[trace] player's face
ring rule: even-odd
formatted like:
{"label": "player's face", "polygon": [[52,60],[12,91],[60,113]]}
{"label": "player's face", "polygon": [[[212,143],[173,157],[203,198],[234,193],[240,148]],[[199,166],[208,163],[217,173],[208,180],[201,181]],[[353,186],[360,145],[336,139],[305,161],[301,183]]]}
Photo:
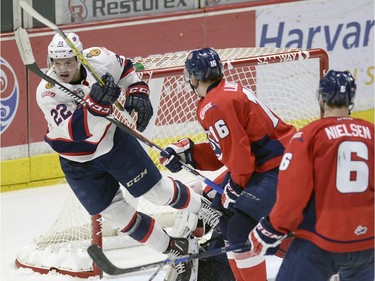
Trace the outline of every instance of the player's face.
{"label": "player's face", "polygon": [[324,102],[322,98],[322,96],[323,95],[319,94],[318,99],[320,111],[321,117],[325,116],[324,115],[324,106],[325,108]]}
{"label": "player's face", "polygon": [[53,66],[59,80],[65,83],[68,83],[73,82],[78,70],[78,62],[75,56],[71,58],[63,59],[54,59],[52,63],[52,67]]}
{"label": "player's face", "polygon": [[192,75],[188,72],[186,68],[185,67],[183,74],[184,79],[186,83],[190,84],[191,87],[194,93],[200,97],[202,97],[197,90],[199,83],[199,81],[195,79],[194,75]]}

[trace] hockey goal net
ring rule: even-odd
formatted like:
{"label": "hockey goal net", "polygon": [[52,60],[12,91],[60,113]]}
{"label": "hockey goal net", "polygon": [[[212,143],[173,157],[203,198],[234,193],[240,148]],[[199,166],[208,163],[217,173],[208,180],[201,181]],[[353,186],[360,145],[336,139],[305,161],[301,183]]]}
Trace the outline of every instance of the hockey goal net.
{"label": "hockey goal net", "polygon": [[[319,117],[316,92],[319,80],[328,68],[328,57],[325,51],[321,49],[304,50],[298,49],[254,48],[232,48],[217,50],[223,62],[225,78],[231,81],[238,81],[252,90],[259,97],[280,117],[286,122],[290,123],[299,128]],[[36,272],[47,273],[52,270],[78,277],[87,277],[103,274],[100,270],[94,266],[86,251],[87,247],[92,243],[102,245],[104,249],[119,247],[129,247],[128,239],[126,239],[100,221],[100,217],[90,217],[72,195],[66,202],[60,214],[49,231],[21,250],[17,257],[16,262],[18,266],[31,268]],[[133,58],[139,74],[150,86],[151,96],[155,114],[143,135],[161,147],[186,136],[197,142],[202,142],[206,141],[205,135],[198,123],[195,116],[195,110],[198,99],[192,92],[190,86],[185,83],[182,76],[184,64],[188,51],[139,58]],[[164,227],[172,226],[176,211],[169,207],[156,206],[143,199],[136,200],[127,195],[138,209],[155,217],[158,222]],[[158,165],[158,152],[144,146],[153,160]],[[121,122],[126,122],[121,113],[116,110],[115,115]]]}

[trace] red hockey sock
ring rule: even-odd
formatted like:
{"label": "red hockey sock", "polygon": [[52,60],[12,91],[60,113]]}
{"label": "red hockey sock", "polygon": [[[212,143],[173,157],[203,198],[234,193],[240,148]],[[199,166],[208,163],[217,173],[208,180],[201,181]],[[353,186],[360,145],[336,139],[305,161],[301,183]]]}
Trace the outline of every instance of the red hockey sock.
{"label": "red hockey sock", "polygon": [[241,280],[252,281],[267,281],[267,275],[265,258],[262,256],[254,256],[249,252],[244,252],[242,253],[235,253],[236,266],[241,275]]}
{"label": "red hockey sock", "polygon": [[250,281],[266,281],[267,279],[266,264],[264,260],[263,262],[257,265],[251,267],[245,268],[239,268],[238,270],[240,271],[242,278],[242,280]]}
{"label": "red hockey sock", "polygon": [[235,277],[236,281],[245,281],[242,277],[240,272],[238,268],[237,267],[236,263],[234,259],[228,259],[228,261],[230,265],[232,271]]}

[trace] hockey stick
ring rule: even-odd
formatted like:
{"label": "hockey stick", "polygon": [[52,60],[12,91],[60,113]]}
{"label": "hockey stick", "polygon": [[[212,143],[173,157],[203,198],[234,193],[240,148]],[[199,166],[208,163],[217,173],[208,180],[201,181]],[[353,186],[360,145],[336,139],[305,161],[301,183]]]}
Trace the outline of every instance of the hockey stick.
{"label": "hockey stick", "polygon": [[80,104],[83,105],[85,104],[84,100],[80,97],[60,83],[44,73],[37,65],[33,55],[31,46],[28,35],[25,29],[19,27],[15,32],[15,36],[18,49],[22,60],[25,66],[31,71],[49,83],[56,86],[61,90]]}
{"label": "hockey stick", "polygon": [[[85,58],[83,55],[76,47],[63,31],[56,25],[41,15],[26,2],[22,0],[20,2],[21,7],[30,15],[45,25],[49,27],[61,35],[64,40],[73,51],[79,60],[100,84],[103,85],[105,84],[98,73],[95,70]],[[134,123],[134,120],[117,100],[115,104],[123,116],[129,122],[132,124]]]}
{"label": "hockey stick", "polygon": [[[41,15],[27,3],[22,0],[20,2],[21,7],[29,14],[36,19],[47,26],[54,30],[61,35],[66,42],[71,48],[77,57],[81,62],[89,71],[95,78],[99,83],[104,84],[101,78],[84,57],[61,29],[56,25],[45,18]],[[217,185],[183,162],[181,160],[180,162],[183,168],[214,189],[221,194],[223,189]],[[125,131],[129,134],[135,137],[150,147],[157,149],[160,153],[163,149],[150,141],[146,138],[130,128],[130,127],[123,125]],[[123,116],[131,123],[135,122],[128,113],[117,101],[116,105]],[[62,84],[56,83],[50,83],[54,85],[56,84],[60,86]]]}
{"label": "hockey stick", "polygon": [[[36,19],[47,26],[54,30],[62,36],[65,41],[73,51],[82,64],[84,65],[95,78],[98,82],[104,85],[104,83],[101,78],[97,73],[87,61],[82,54],[59,27],[41,15],[27,3],[23,0],[21,0],[20,3],[21,7],[29,14]],[[160,153],[163,149],[129,127],[123,124],[116,119],[111,117],[106,118],[110,119],[117,123],[122,124],[121,128],[131,135],[147,145],[151,148],[156,148]],[[223,191],[223,189],[213,182],[202,175],[197,171],[189,166],[187,164],[180,160],[182,167],[189,172],[209,186],[216,190],[220,195]],[[129,114],[126,110],[124,110],[123,106],[116,101],[115,105],[123,116],[125,118],[131,123],[135,121]],[[57,85],[61,88],[61,84],[56,82],[52,85]],[[35,69],[36,63],[34,67]],[[31,50],[31,44],[30,47]],[[31,52],[32,55],[32,49]]]}
{"label": "hockey stick", "polygon": [[52,29],[62,36],[65,41],[73,51],[81,63],[85,66],[98,82],[102,85],[104,85],[104,83],[100,76],[98,74],[87,61],[84,57],[83,55],[76,47],[67,36],[58,26],[51,22],[40,14],[34,9],[26,2],[22,0],[20,2],[21,7],[31,16]]}
{"label": "hockey stick", "polygon": [[88,253],[98,267],[102,269],[106,273],[110,275],[119,275],[124,274],[151,269],[157,267],[162,267],[166,265],[177,263],[186,262],[195,259],[199,259],[212,257],[232,251],[239,250],[250,250],[250,244],[243,244],[241,245],[237,245],[218,248],[203,252],[182,256],[175,259],[171,259],[167,258],[166,260],[128,268],[124,268],[118,267],[111,262],[106,256],[100,247],[96,245],[92,245],[88,247]]}
{"label": "hockey stick", "polygon": [[[16,41],[18,49],[22,60],[27,69],[28,69],[49,83],[56,86],[61,90],[71,97],[80,104],[84,105],[85,104],[84,100],[69,89],[57,81],[46,74],[40,69],[36,63],[32,50],[31,44],[26,30],[22,28],[18,28],[15,32]],[[151,148],[157,149],[160,153],[163,149],[139,133],[128,126],[124,124],[112,116],[106,116],[105,118],[112,123],[118,127],[147,145]],[[189,166],[185,163],[180,160],[183,168],[208,185],[220,193],[222,193],[222,189],[212,181],[202,175],[197,171]]]}

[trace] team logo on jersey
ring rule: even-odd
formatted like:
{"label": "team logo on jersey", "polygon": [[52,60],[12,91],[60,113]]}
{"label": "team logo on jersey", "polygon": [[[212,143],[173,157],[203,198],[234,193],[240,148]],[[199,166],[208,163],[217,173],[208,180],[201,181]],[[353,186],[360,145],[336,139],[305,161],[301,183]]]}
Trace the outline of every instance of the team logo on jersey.
{"label": "team logo on jersey", "polygon": [[101,54],[101,50],[99,49],[94,49],[90,50],[90,52],[85,55],[87,56],[85,57],[90,58],[94,56],[99,56]]}
{"label": "team logo on jersey", "polygon": [[45,86],[46,89],[50,89],[54,87],[54,85],[50,83],[46,83]]}
{"label": "team logo on jersey", "polygon": [[213,105],[212,102],[210,102],[202,108],[199,114],[200,118],[203,120],[207,111],[212,108],[216,107],[218,106]]}
{"label": "team logo on jersey", "polygon": [[212,149],[213,150],[215,154],[219,161],[220,160],[222,159],[222,152],[218,142],[213,139],[214,138],[209,131],[206,131],[207,139],[208,139]]}
{"label": "team logo on jersey", "polygon": [[303,138],[302,137],[303,133],[302,132],[299,132],[295,133],[292,137],[290,141],[295,140],[299,140],[297,141],[303,142]]}
{"label": "team logo on jersey", "polygon": [[85,94],[83,90],[84,89],[79,88],[73,91],[75,94],[81,98],[84,98]]}
{"label": "team logo on jersey", "polygon": [[358,236],[366,233],[367,231],[367,227],[365,227],[360,225],[355,229],[354,233]]}
{"label": "team logo on jersey", "polygon": [[1,114],[0,131],[0,135],[8,129],[12,122],[17,112],[19,101],[19,96],[20,92],[17,77],[12,67],[4,58],[0,57],[0,74],[1,84],[0,110]]}

